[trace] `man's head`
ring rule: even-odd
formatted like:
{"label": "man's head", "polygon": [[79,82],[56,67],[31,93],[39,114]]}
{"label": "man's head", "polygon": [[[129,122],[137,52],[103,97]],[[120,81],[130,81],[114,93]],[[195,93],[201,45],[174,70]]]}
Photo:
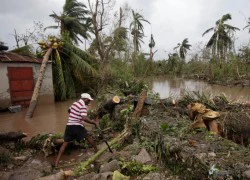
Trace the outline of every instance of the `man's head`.
{"label": "man's head", "polygon": [[83,101],[84,101],[86,105],[90,103],[89,102],[93,100],[91,96],[89,96],[91,95],[87,93],[83,93],[82,95],[81,93],[81,99],[83,99]]}

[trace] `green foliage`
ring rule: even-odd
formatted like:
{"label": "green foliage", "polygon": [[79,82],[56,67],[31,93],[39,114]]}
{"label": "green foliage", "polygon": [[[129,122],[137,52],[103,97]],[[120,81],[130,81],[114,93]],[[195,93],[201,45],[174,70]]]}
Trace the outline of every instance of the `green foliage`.
{"label": "green foliage", "polygon": [[150,66],[150,61],[146,59],[144,55],[142,54],[138,54],[140,55],[134,56],[132,62],[133,60],[134,71],[134,75],[138,77],[142,76],[143,77],[147,75],[151,75],[151,72],[149,72]]}
{"label": "green foliage", "polygon": [[6,165],[11,162],[11,154],[10,153],[2,152],[0,154],[0,165]]}
{"label": "green foliage", "polygon": [[208,63],[207,63],[204,61],[200,60],[197,54],[196,54],[191,60],[187,62],[183,68],[183,74],[188,75],[186,76],[191,75],[197,74],[199,75],[203,75],[208,74]]}
{"label": "green foliage", "polygon": [[121,83],[125,83],[125,81],[129,81],[133,79],[134,79],[132,69],[131,71],[131,67],[127,62],[120,60],[122,59],[114,59],[110,61],[111,71],[113,77],[114,75],[114,78],[113,78],[115,82],[114,84],[118,84],[116,85],[121,86]]}
{"label": "green foliage", "polygon": [[35,57],[35,55],[31,46],[27,45],[25,46],[11,50],[10,52],[16,53],[20,55],[26,56]]}
{"label": "green foliage", "polygon": [[27,147],[25,142],[21,140],[15,143],[15,151],[17,152],[21,152]]}
{"label": "green foliage", "polygon": [[[113,59],[112,61],[111,59],[109,66],[108,75],[104,76],[103,74],[100,78],[106,78],[105,83],[104,82],[103,86],[110,86],[116,88],[114,89],[118,89],[126,95],[133,94],[139,94],[144,87],[145,87],[145,83],[143,80],[139,80],[134,77],[131,66],[133,65],[129,64],[126,62],[119,59]],[[99,83],[100,84],[100,80],[97,80]]]}
{"label": "green foliage", "polygon": [[206,46],[207,48],[211,48],[213,56],[216,57],[215,55],[217,55],[217,61],[221,62],[220,63],[220,69],[222,66],[223,61],[225,61],[226,52],[227,52],[232,49],[233,40],[232,39],[232,33],[236,31],[237,30],[241,30],[238,28],[225,23],[227,21],[232,19],[231,15],[229,14],[224,14],[220,19],[216,21],[215,26],[215,27],[210,28],[203,33],[203,35],[204,35],[212,31],[213,31],[213,34],[209,40]]}
{"label": "green foliage", "polygon": [[134,105],[129,105],[126,109],[122,109],[120,112],[120,114],[124,117],[128,117],[131,112],[133,111],[134,107]]}
{"label": "green foliage", "polygon": [[128,43],[127,38],[128,40],[127,33],[127,29],[123,27],[119,27],[115,29],[114,32],[114,46],[113,44],[114,49],[118,51],[118,52],[125,51],[126,51],[127,45]]}
{"label": "green foliage", "polygon": [[128,162],[122,161],[120,161],[121,173],[127,176],[134,176],[146,173],[152,172],[157,170],[157,168],[155,166],[151,165],[145,165],[141,163],[139,163],[134,160]]}
{"label": "green foliage", "polygon": [[186,38],[181,42],[183,43],[178,43],[176,47],[173,49],[179,49],[179,56],[183,59],[185,59],[187,51],[188,49],[189,51],[191,46],[192,45],[188,44],[188,38]]}
{"label": "green foliage", "polygon": [[63,134],[61,133],[56,133],[51,136],[52,140],[57,139],[62,139],[63,138]]}
{"label": "green foliage", "polygon": [[57,50],[59,51],[53,51],[51,56],[52,62],[53,84],[54,90],[55,100],[60,101],[68,99],[72,99],[76,97],[78,86],[76,85],[82,86],[85,80],[85,76],[95,76],[97,73],[92,64],[92,57],[88,54],[76,46],[70,41],[68,36],[64,34],[63,39],[64,43],[62,47]]}
{"label": "green foliage", "polygon": [[177,127],[173,126],[169,126],[169,124],[168,123],[164,123],[160,125],[160,127],[164,133],[174,132],[177,131]]}
{"label": "green foliage", "polygon": [[178,55],[179,54],[173,53],[175,54],[169,54],[169,57],[167,63],[167,68],[169,73],[167,74],[176,75],[180,75],[182,72],[182,65],[183,61],[181,61]]}
{"label": "green foliage", "polygon": [[132,134],[140,139],[140,124],[138,123],[134,124],[132,126]]}
{"label": "green foliage", "polygon": [[109,114],[105,114],[107,115],[104,115],[100,121],[100,123],[99,124],[101,129],[104,129],[108,127],[110,123],[110,121]]}
{"label": "green foliage", "polygon": [[66,0],[64,5],[62,14],[58,15],[54,12],[49,16],[52,17],[58,24],[59,25],[50,26],[45,29],[51,28],[49,29],[60,29],[61,36],[62,35],[68,34],[71,40],[77,45],[78,41],[82,42],[82,40],[77,36],[80,36],[86,39],[90,36],[88,32],[90,28],[91,24],[91,19],[88,15],[89,12],[84,4],[75,0]]}
{"label": "green foliage", "polygon": [[150,141],[146,138],[142,136],[140,140],[139,146],[140,148],[144,148],[148,151],[151,152],[155,152],[156,144],[155,142],[151,141]]}
{"label": "green foliage", "polygon": [[132,12],[133,20],[130,25],[131,33],[133,37],[134,47],[134,53],[136,54],[138,51],[140,47],[140,42],[143,42],[142,39],[144,35],[144,31],[143,30],[144,28],[142,22],[146,22],[150,24],[150,22],[145,19],[144,18],[142,15],[136,12],[135,13],[133,9]]}
{"label": "green foliage", "polygon": [[152,75],[163,75],[170,74],[170,72],[168,66],[168,61],[166,60],[161,60],[157,61],[154,61],[153,64],[153,71],[150,72],[154,74]]}

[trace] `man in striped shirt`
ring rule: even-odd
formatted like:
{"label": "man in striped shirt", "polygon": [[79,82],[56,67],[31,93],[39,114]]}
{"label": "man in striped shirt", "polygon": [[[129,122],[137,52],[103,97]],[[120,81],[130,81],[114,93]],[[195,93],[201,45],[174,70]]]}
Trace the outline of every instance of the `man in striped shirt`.
{"label": "man in striped shirt", "polygon": [[64,152],[65,149],[71,141],[75,140],[79,142],[85,139],[91,144],[95,151],[96,152],[98,151],[97,147],[94,141],[90,135],[89,137],[87,131],[84,127],[83,121],[95,125],[99,129],[99,125],[98,121],[96,121],[92,120],[87,117],[87,106],[89,102],[93,100],[91,97],[88,93],[82,93],[81,96],[80,100],[77,101],[72,104],[70,108],[68,121],[67,124],[64,135],[64,142],[60,149],[54,165],[57,166],[61,157]]}

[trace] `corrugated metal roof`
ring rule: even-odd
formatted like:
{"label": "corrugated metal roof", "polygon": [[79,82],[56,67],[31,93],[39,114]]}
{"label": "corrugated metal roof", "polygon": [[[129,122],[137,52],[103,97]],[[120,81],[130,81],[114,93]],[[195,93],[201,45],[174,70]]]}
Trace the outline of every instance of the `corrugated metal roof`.
{"label": "corrugated metal roof", "polygon": [[31,63],[42,63],[42,59],[40,58],[36,58],[28,56],[25,56],[10,52],[0,52],[0,62],[15,62],[26,63],[24,62]]}

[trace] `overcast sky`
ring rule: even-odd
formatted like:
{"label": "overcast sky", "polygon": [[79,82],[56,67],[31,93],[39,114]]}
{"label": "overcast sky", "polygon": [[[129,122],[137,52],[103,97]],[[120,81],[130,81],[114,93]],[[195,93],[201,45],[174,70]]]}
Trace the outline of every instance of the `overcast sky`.
{"label": "overcast sky", "polygon": [[[145,36],[144,41],[145,43],[142,47],[144,52],[148,52],[148,45],[151,32],[153,33],[156,44],[155,49],[159,49],[155,57],[158,59],[166,58],[168,53],[173,52],[174,47],[185,38],[188,38],[189,42],[192,46],[193,51],[197,48],[197,44],[201,43],[204,45],[211,36],[212,33],[206,35],[202,37],[203,32],[209,28],[214,26],[216,21],[224,14],[229,13],[232,15],[232,20],[226,22],[241,29],[240,31],[236,33],[236,48],[245,45],[249,42],[250,35],[247,30],[241,30],[247,25],[247,20],[250,15],[250,0],[178,0],[116,0],[116,4],[115,9],[127,2],[131,8],[143,15],[144,18],[151,22],[151,25],[147,24],[144,24],[145,30]],[[14,29],[20,34],[24,33],[27,28],[32,28],[34,21],[41,21],[45,26],[56,25],[49,16],[53,11],[60,15],[65,0],[1,0],[0,13],[0,40],[6,43],[11,50],[15,45],[15,41],[13,37]],[[80,2],[87,3],[87,0],[79,0]]]}

